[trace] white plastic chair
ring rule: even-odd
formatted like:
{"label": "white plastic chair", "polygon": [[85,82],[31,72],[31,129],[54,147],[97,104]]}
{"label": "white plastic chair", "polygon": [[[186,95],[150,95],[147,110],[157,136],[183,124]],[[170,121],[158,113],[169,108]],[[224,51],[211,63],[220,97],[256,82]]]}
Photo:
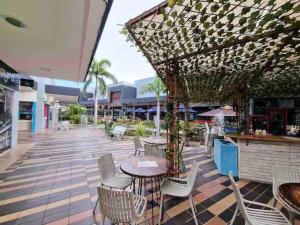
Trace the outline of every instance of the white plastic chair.
{"label": "white plastic chair", "polygon": [[183,154],[183,150],[186,142],[184,139],[179,146],[179,164],[180,172],[183,173],[184,173],[186,168],[185,169],[185,164],[183,159],[183,155],[181,154]]}
{"label": "white plastic chair", "polygon": [[161,222],[163,210],[164,195],[166,195],[178,197],[189,197],[189,201],[191,206],[192,211],[195,222],[196,225],[198,225],[198,222],[196,217],[196,213],[197,211],[194,204],[192,197],[192,192],[195,181],[199,167],[199,163],[195,162],[194,160],[191,170],[186,178],[180,179],[178,178],[168,177],[163,180],[161,184],[161,193],[160,208],[159,221],[159,225],[161,224]]}
{"label": "white plastic chair", "polygon": [[136,156],[138,152],[138,155],[139,155],[144,152],[144,148],[141,142],[139,137],[137,136],[133,138],[133,140],[135,148],[135,152],[134,156]]}
{"label": "white plastic chair", "polygon": [[272,167],[273,177],[273,187],[272,185],[273,190],[273,194],[275,198],[274,204],[273,206],[275,207],[278,200],[286,209],[287,209],[290,215],[290,220],[293,221],[295,213],[296,214],[300,214],[295,209],[286,204],[279,194],[279,189],[280,185],[287,183],[300,183],[300,168],[296,167],[280,166],[274,166]]}
{"label": "white plastic chair", "polygon": [[[245,220],[245,225],[291,225],[291,224],[281,211],[269,205],[256,202],[247,200],[243,198],[240,192],[237,184],[234,180],[232,173],[231,171],[229,175],[233,188],[235,197],[237,201],[237,205],[232,220],[230,224],[231,225],[233,224],[238,213],[240,211]],[[259,209],[252,207],[254,206],[258,206],[262,208],[263,209]],[[247,206],[245,204],[246,202]]]}
{"label": "white plastic chair", "polygon": [[[105,186],[109,188],[124,189],[132,184],[132,177],[129,176],[122,173],[118,171],[117,170],[114,163],[113,158],[111,153],[110,153],[102,155],[98,160],[97,159],[98,165],[101,185]],[[94,215],[99,200],[99,196],[93,210]]]}
{"label": "white plastic chair", "polygon": [[155,144],[151,144],[145,143],[144,146],[144,154],[150,156],[164,157],[165,155],[165,153],[163,149],[161,149],[159,145]]}
{"label": "white plastic chair", "polygon": [[112,223],[125,223],[137,225],[140,219],[144,214],[145,218],[145,225],[146,223],[147,217],[146,213],[147,199],[141,196],[135,195],[131,192],[119,190],[110,190],[104,187],[98,187],[98,196],[100,204],[99,204],[101,212],[101,224],[103,225],[106,218],[112,221]]}
{"label": "white plastic chair", "polygon": [[116,126],[111,132],[110,130],[110,135],[113,137],[118,138],[120,140],[122,139],[125,134],[125,133],[127,129],[126,127],[122,126]]}

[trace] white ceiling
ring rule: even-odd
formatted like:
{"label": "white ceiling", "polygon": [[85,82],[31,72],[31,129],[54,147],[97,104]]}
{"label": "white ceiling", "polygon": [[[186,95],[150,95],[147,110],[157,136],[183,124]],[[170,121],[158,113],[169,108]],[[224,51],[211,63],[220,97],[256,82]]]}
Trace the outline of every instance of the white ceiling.
{"label": "white ceiling", "polygon": [[[9,24],[4,20],[0,18],[0,59],[20,73],[68,80],[83,81],[90,61],[95,44],[98,32],[106,6],[104,0],[6,0],[0,0],[0,15],[8,15],[17,18],[23,22],[26,26],[25,28],[18,28]],[[40,68],[47,68],[51,71],[46,71]]]}

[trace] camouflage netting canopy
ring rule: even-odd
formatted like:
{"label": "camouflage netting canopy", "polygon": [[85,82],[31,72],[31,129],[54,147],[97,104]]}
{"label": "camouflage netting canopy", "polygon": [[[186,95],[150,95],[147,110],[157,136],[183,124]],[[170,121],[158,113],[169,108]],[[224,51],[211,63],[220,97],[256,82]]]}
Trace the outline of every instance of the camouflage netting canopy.
{"label": "camouflage netting canopy", "polygon": [[[272,89],[277,95],[286,94],[285,88],[289,89],[289,95],[295,95],[300,93],[300,37],[299,33],[300,23],[300,0],[168,0],[126,23],[126,27],[130,36],[147,58],[157,72],[166,83],[170,67],[174,67],[172,71],[179,78],[182,89],[182,98],[188,98],[188,102],[219,101],[231,99],[237,90],[249,89],[250,94],[258,96],[267,94],[272,95]],[[280,88],[281,83],[286,84]]]}

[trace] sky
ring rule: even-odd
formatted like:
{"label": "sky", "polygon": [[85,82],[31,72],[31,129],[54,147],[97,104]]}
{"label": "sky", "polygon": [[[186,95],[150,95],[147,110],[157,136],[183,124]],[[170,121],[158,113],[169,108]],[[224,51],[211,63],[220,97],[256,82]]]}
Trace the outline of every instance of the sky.
{"label": "sky", "polygon": [[125,81],[131,83],[135,80],[155,76],[155,71],[145,57],[138,51],[137,53],[138,47],[130,47],[130,43],[126,42],[126,37],[118,32],[127,21],[139,15],[145,11],[155,6],[164,0],[114,0],[107,22],[96,52],[95,58],[99,60],[105,58],[110,60],[112,64],[110,71],[112,73],[117,77],[119,81]]}
{"label": "sky", "polygon": [[[117,77],[118,81],[123,81],[133,84],[135,80],[151,77],[155,76],[155,71],[145,57],[138,51],[138,47],[135,46],[131,47],[131,43],[126,42],[126,36],[119,33],[125,23],[129,20],[137,16],[162,2],[164,0],[114,0],[114,2],[111,9],[101,38],[99,42],[95,56],[96,60],[105,59],[111,60],[112,66],[108,70]],[[55,79],[57,80],[52,81],[54,85],[70,87],[77,87],[82,88],[83,84],[81,82],[77,82],[61,80]],[[112,83],[108,81],[107,84]],[[92,87],[88,88],[92,90]]]}

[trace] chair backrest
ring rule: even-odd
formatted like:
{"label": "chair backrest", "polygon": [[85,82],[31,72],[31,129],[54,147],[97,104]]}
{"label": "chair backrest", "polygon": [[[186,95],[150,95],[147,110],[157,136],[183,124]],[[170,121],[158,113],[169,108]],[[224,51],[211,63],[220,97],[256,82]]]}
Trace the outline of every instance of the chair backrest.
{"label": "chair backrest", "polygon": [[144,154],[150,156],[164,157],[164,150],[160,149],[160,146],[156,144],[151,144],[145,143],[144,146]]}
{"label": "chair backrest", "polygon": [[126,129],[126,127],[122,126],[116,126],[114,129],[115,132],[124,133],[125,133]]}
{"label": "chair backrest", "polygon": [[124,191],[120,190],[110,190],[104,187],[97,187],[99,199],[99,206],[101,210],[102,215],[106,218],[110,220],[114,223],[131,223],[133,220],[135,215],[134,206],[133,196],[131,192]]}
{"label": "chair backrest", "polygon": [[182,155],[183,150],[186,142],[184,139],[180,144],[179,149],[179,155]]}
{"label": "chair backrest", "polygon": [[194,185],[196,179],[200,164],[195,161],[193,161],[192,167],[189,173],[188,172],[187,180],[188,184],[191,188],[192,189]]}
{"label": "chair backrest", "polygon": [[229,177],[233,188],[235,197],[237,202],[237,206],[239,210],[242,214],[245,220],[249,222],[247,223],[250,224],[249,219],[249,218],[246,211],[244,201],[243,203],[243,198],[240,192],[238,185],[235,181],[233,177],[233,174],[231,170],[229,176]]}
{"label": "chair backrest", "polygon": [[141,143],[140,138],[137,136],[133,138],[134,146],[135,144],[135,149],[138,149],[143,148],[143,147]]}
{"label": "chair backrest", "polygon": [[116,168],[114,163],[113,158],[111,153],[109,153],[101,155],[97,161],[98,163],[98,167],[100,175],[100,180],[103,185],[107,185],[108,180],[113,176],[114,176],[116,172]]}
{"label": "chair backrest", "polygon": [[124,134],[125,133],[127,128],[123,126],[120,127],[120,132]]}
{"label": "chair backrest", "polygon": [[273,167],[272,165],[273,183],[273,194],[277,196],[278,196],[278,190],[280,185],[286,183],[300,183],[300,168],[298,167],[288,166],[284,166],[274,165]]}

